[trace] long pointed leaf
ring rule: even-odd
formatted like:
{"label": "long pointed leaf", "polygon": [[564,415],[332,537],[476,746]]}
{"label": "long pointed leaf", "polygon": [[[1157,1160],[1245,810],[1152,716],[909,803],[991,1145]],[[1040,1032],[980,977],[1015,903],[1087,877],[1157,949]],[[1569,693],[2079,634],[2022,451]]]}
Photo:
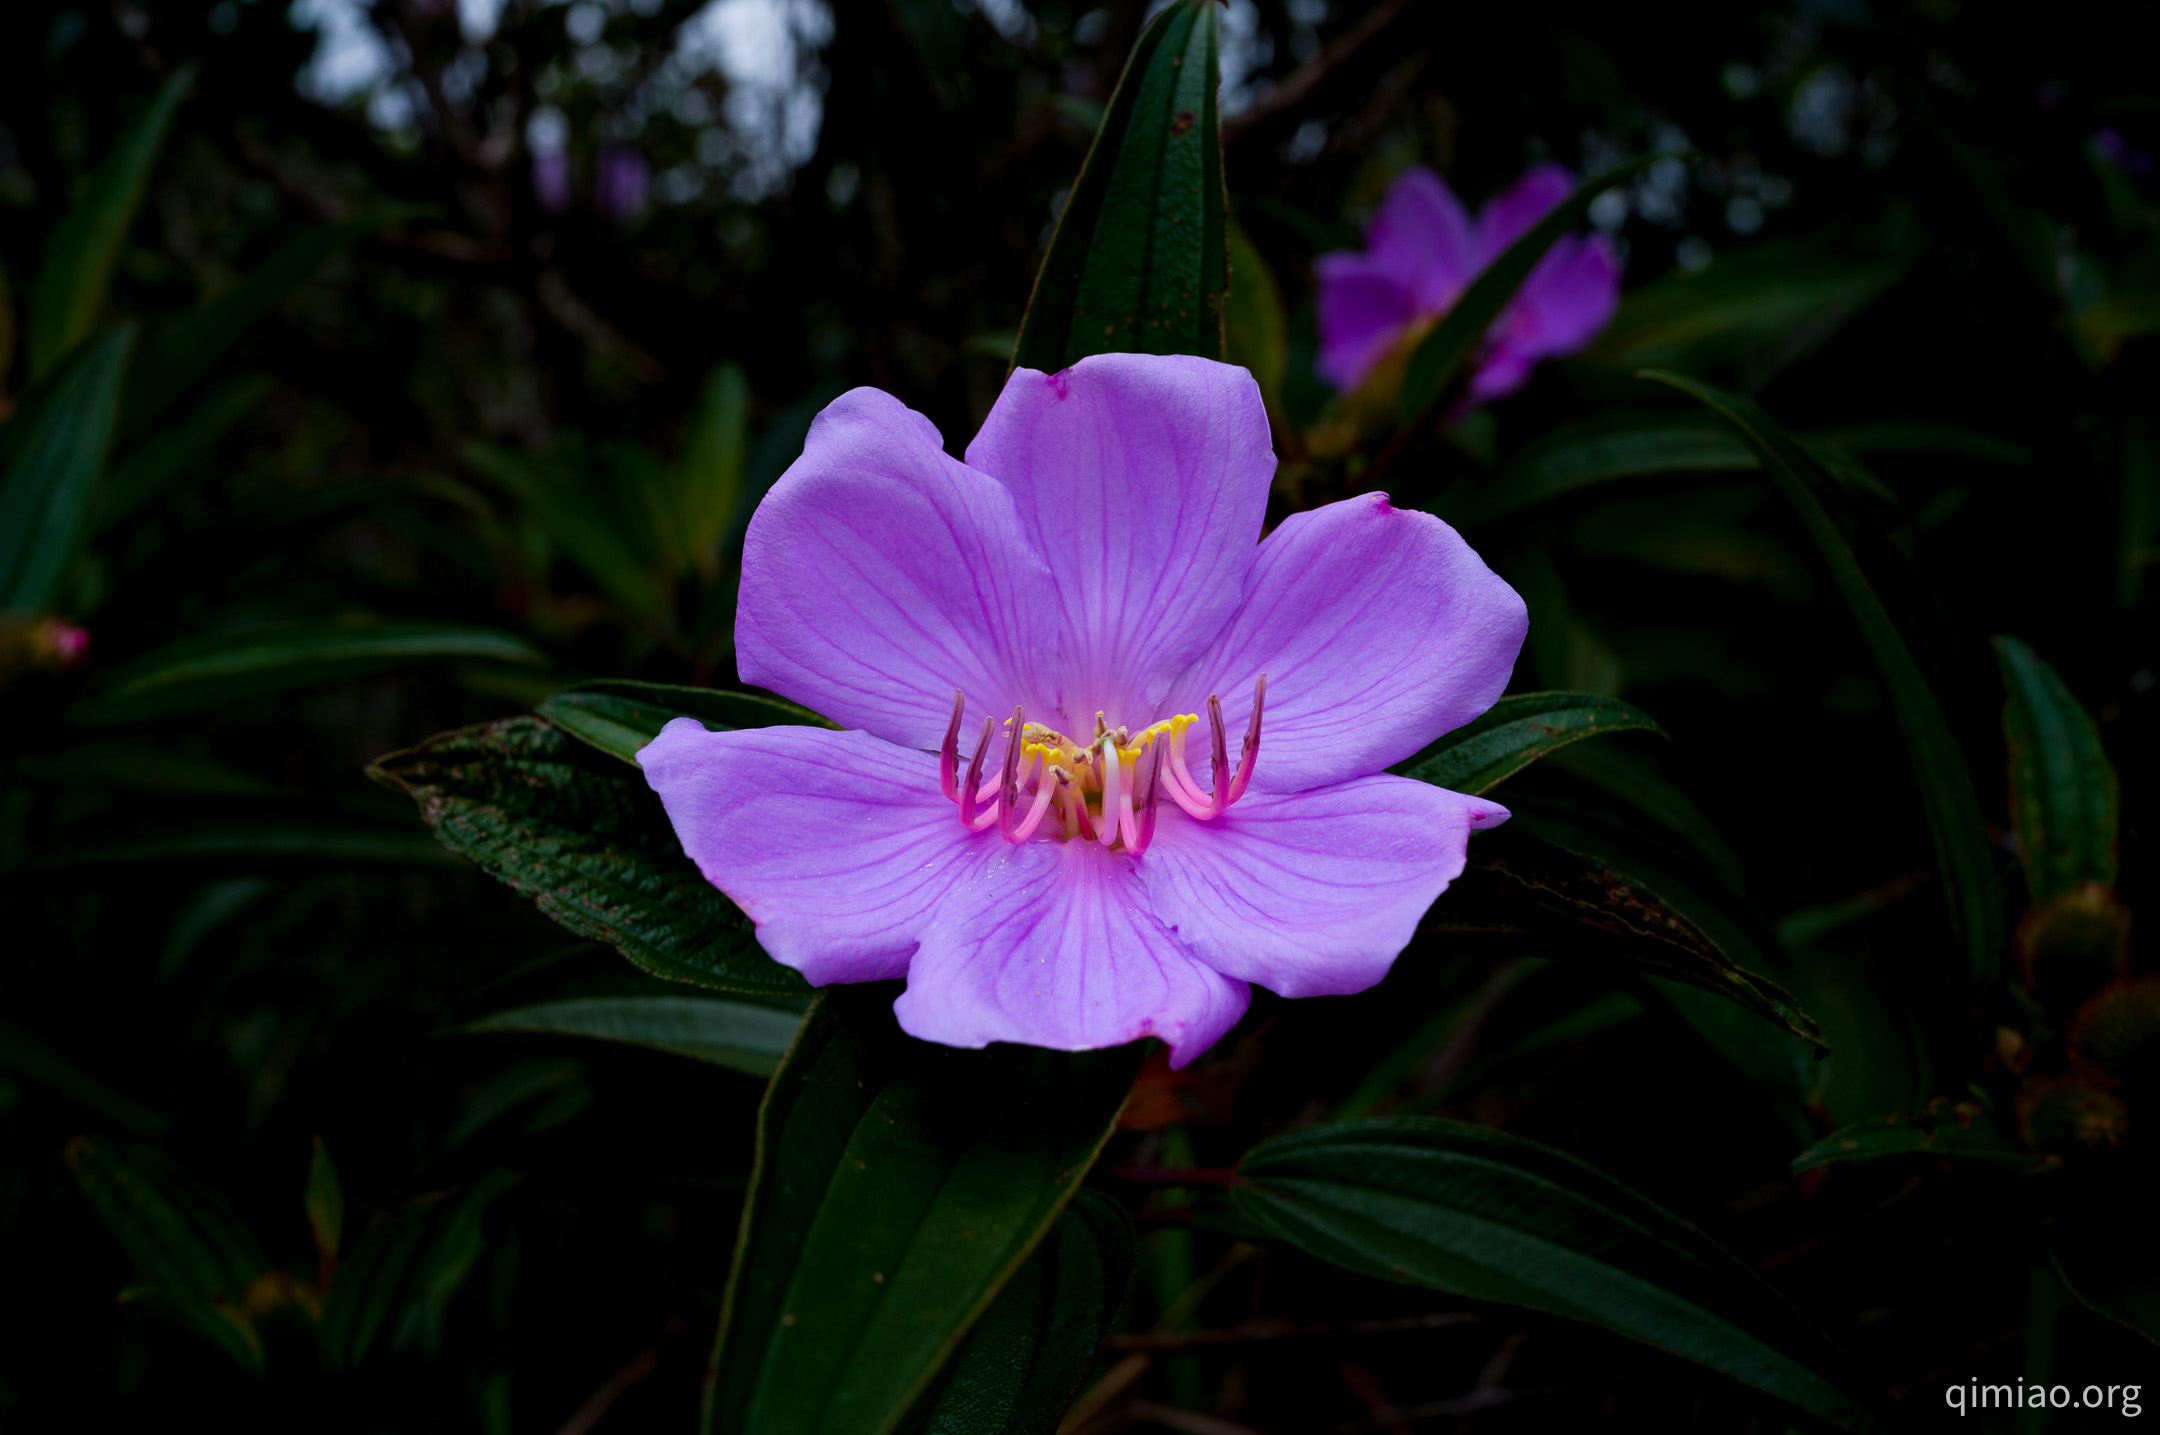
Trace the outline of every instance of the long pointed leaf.
{"label": "long pointed leaf", "polygon": [[2007,694],[2002,723],[2008,753],[2011,812],[2030,897],[2038,903],[2089,882],[2112,888],[2117,877],[2118,781],[2093,721],[2056,673],[2022,641],[2001,635],[1994,642]]}
{"label": "long pointed leaf", "polygon": [[894,1429],[1063,1210],[1108,1135],[1138,1070],[1143,1044],[1099,1052],[1063,1053],[1003,1044],[966,1052],[914,1040],[899,1032],[891,1014],[892,984],[832,988],[819,1002],[769,1089],[760,1119],[757,1163],[715,1349],[706,1427],[718,1435],[784,1430],[805,1435],[873,1435]]}
{"label": "long pointed leaf", "polygon": [[1131,352],[1223,357],[1222,305],[1228,286],[1226,222],[1217,103],[1217,21],[1212,0],[1176,0],[1151,22],[1137,42],[1052,237],[1016,344],[1013,365],[1052,372],[1099,352]]}
{"label": "long pointed leaf", "polygon": [[86,537],[95,507],[99,480],[112,439],[122,382],[136,331],[125,324],[98,338],[61,373],[32,416],[16,421],[30,426],[13,447],[13,458],[0,482],[0,614],[48,611],[55,605]]}
{"label": "long pointed leaf", "polygon": [[1661,731],[1649,716],[1623,702],[1586,693],[1543,692],[1505,696],[1480,717],[1443,737],[1389,771],[1471,795],[1482,795],[1540,758],[1586,738],[1603,733],[1631,730]]}
{"label": "long pointed leaf", "polygon": [[1469,285],[1454,305],[1415,348],[1406,365],[1400,396],[1400,416],[1406,426],[1423,416],[1473,361],[1486,333],[1557,239],[1584,224],[1591,203],[1601,194],[1669,156],[1650,155],[1619,165],[1583,182],[1568,198],[1518,239]]}
{"label": "long pointed leaf", "polygon": [[645,782],[542,720],[526,717],[441,734],[413,749],[380,758],[369,774],[412,797],[439,841],[537,904],[543,914],[580,936],[609,943],[640,969],[667,979],[751,995],[806,995],[807,984],[758,948],[750,921],[700,874],[683,852],[663,809]]}
{"label": "long pointed leaf", "polygon": [[1934,693],[1915,660],[1907,637],[1864,571],[1857,547],[1871,522],[1809,452],[1753,402],[1682,375],[1647,370],[1642,376],[1691,394],[1734,427],[1796,510],[1823,554],[1885,681],[1920,789],[1954,933],[1964,947],[1974,984],[1986,985],[1997,973],[2002,942],[2001,912],[1981,811],[1971,776]]}
{"label": "long pointed leaf", "polygon": [[142,114],[120,135],[113,150],[94,168],[78,201],[48,236],[45,260],[31,295],[28,334],[32,378],[40,378],[55,370],[63,358],[95,332],[109,292],[114,266],[129,234],[175,109],[194,79],[194,65],[184,65],[168,78]]}
{"label": "long pointed leaf", "polygon": [[1386,1280],[1424,1285],[1467,1297],[1520,1305],[1592,1323],[1686,1358],[1767,1392],[1842,1430],[1872,1432],[1882,1428],[1849,1361],[1794,1306],[1745,1264],[1700,1231],[1584,1162],[1540,1144],[1462,1122],[1394,1117],[1321,1126],[1264,1140],[1243,1157],[1231,1198],[1240,1211],[1272,1233],[1332,1262]]}
{"label": "long pointed leaf", "polygon": [[653,740],[667,723],[679,717],[694,717],[712,731],[785,725],[836,726],[795,704],[753,694],[624,680],[600,680],[560,691],[539,704],[538,715],[601,751],[634,765],[636,753]]}
{"label": "long pointed leaf", "polygon": [[535,1004],[496,1013],[466,1026],[464,1031],[576,1036],[646,1047],[762,1077],[772,1075],[801,1025],[800,1011],[707,998],[676,996],[618,996],[580,998]]}

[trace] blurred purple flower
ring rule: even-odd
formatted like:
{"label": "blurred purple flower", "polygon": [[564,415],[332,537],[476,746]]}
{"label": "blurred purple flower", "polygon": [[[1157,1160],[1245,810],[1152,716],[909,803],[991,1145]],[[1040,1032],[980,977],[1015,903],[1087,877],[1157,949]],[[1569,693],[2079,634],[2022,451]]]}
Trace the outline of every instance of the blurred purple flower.
{"label": "blurred purple flower", "polygon": [[[1367,249],[1324,254],[1316,263],[1321,374],[1344,393],[1354,389],[1415,329],[1445,315],[1480,272],[1571,193],[1572,181],[1565,169],[1548,163],[1531,169],[1472,218],[1437,174],[1425,168],[1410,168],[1397,179],[1367,231]],[[1597,234],[1559,238],[1486,334],[1465,402],[1473,404],[1501,397],[1523,386],[1538,361],[1578,351],[1606,327],[1617,305],[1621,266],[1607,237]]]}
{"label": "blurred purple flower", "polygon": [[2151,175],[2154,169],[2153,161],[2149,155],[2131,146],[2119,130],[2109,125],[2101,129],[2094,137],[2093,143],[2100,156],[2119,171],[2133,176],[2144,177]]}
{"label": "blurred purple flower", "polygon": [[[937,429],[886,393],[858,388],[830,405],[748,526],[736,636],[741,677],[822,711],[849,731],[794,726],[718,733],[679,718],[638,755],[689,856],[755,920],[765,950],[818,985],[905,977],[895,1013],[910,1034],[959,1047],[1006,1040],[1075,1051],[1158,1036],[1183,1066],[1236,1023],[1256,982],[1287,996],[1353,993],[1381,980],[1435,898],[1463,870],[1469,831],[1505,820],[1503,807],[1382,771],[1489,708],[1506,686],[1528,624],[1523,602],[1448,525],[1372,493],[1291,517],[1258,543],[1275,462],[1259,388],[1245,371],[1194,357],[1093,356],[1056,375],[1016,370],[962,463],[946,455]],[[1243,747],[1232,749],[1220,699],[1254,695]],[[962,718],[986,713],[963,772]]]}
{"label": "blurred purple flower", "polygon": [[557,214],[566,212],[572,202],[569,161],[567,150],[557,147],[535,150],[531,156],[532,185],[538,202],[545,211]]}
{"label": "blurred purple flower", "polygon": [[645,207],[650,187],[651,173],[649,163],[636,151],[617,146],[608,146],[601,150],[598,159],[596,186],[597,205],[602,215],[618,222],[626,222],[636,217]]}

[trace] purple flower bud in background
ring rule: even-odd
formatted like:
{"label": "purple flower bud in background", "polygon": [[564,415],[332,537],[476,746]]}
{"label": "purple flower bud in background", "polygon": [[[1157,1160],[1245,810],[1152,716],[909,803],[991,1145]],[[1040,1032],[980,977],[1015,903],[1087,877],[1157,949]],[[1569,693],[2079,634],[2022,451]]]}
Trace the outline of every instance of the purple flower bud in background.
{"label": "purple flower bud in background", "polygon": [[[1474,279],[1569,194],[1573,181],[1563,168],[1550,164],[1535,167],[1471,217],[1439,175],[1425,168],[1411,168],[1398,177],[1367,231],[1366,250],[1323,255],[1316,263],[1321,374],[1342,391],[1354,390],[1399,344],[1449,311]],[[1538,362],[1583,349],[1608,324],[1617,306],[1621,265],[1605,235],[1564,236],[1551,247],[1487,333],[1465,400],[1470,405],[1496,399],[1521,388]]]}
{"label": "purple flower bud in background", "polygon": [[650,166],[640,153],[626,148],[609,146],[602,149],[599,156],[596,183],[596,204],[603,216],[619,222],[628,222],[645,209],[651,179]]}
{"label": "purple flower bud in background", "polygon": [[533,190],[540,206],[549,213],[559,214],[568,210],[571,197],[568,151],[557,147],[535,150],[531,156]]}

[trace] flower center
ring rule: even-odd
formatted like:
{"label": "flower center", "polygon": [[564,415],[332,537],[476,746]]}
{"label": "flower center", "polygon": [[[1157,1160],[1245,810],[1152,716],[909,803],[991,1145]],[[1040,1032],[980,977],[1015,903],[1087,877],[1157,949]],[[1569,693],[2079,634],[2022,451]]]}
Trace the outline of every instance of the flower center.
{"label": "flower center", "polygon": [[1266,685],[1265,673],[1256,680],[1252,712],[1234,774],[1227,761],[1227,737],[1219,697],[1211,694],[1207,704],[1212,746],[1213,789],[1204,791],[1191,772],[1185,747],[1187,730],[1200,721],[1198,714],[1176,715],[1134,733],[1124,726],[1112,728],[1098,711],[1093,738],[1083,742],[1044,725],[1028,722],[1019,706],[1007,721],[1002,769],[985,782],[984,766],[996,732],[996,720],[986,717],[965,776],[958,776],[958,741],[965,711],[965,694],[956,690],[952,716],[940,755],[940,783],[945,796],[956,803],[962,823],[972,833],[995,827],[1010,843],[1024,843],[1048,822],[1050,835],[1061,841],[1084,837],[1139,857],[1153,839],[1158,801],[1166,797],[1199,821],[1212,820],[1244,795],[1256,761]]}

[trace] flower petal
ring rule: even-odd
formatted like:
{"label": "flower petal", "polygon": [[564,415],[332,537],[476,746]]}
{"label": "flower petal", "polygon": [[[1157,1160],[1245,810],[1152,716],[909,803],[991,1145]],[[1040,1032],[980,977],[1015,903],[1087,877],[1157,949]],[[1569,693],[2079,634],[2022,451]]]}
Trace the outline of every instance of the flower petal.
{"label": "flower petal", "polygon": [[1257,385],[1245,370],[1191,357],[1104,353],[1054,375],[1016,370],[968,451],[968,463],[1010,489],[1029,540],[1050,566],[1059,618],[1058,675],[1066,731],[1085,736],[1098,709],[1114,724],[1142,720],[1174,676],[1202,651],[1237,605],[1253,565],[1274,463],[1267,418]]}
{"label": "flower petal", "polygon": [[1604,234],[1585,237],[1562,236],[1546,254],[1494,326],[1468,393],[1473,403],[1496,399],[1521,387],[1539,361],[1576,352],[1591,342],[1609,323],[1618,306],[1621,268]]}
{"label": "flower petal", "polygon": [[1268,675],[1263,735],[1251,786],[1267,791],[1294,792],[1373,774],[1483,712],[1503,693],[1527,630],[1526,606],[1450,526],[1425,513],[1395,509],[1377,492],[1291,516],[1262,544],[1249,595],[1213,650],[1178,681],[1163,712],[1202,712],[1208,695],[1219,694],[1232,727],[1230,753],[1236,760],[1236,728],[1257,675]]}
{"label": "flower petal", "polygon": [[1410,290],[1364,253],[1344,252],[1321,256],[1314,264],[1318,287],[1315,302],[1319,344],[1316,366],[1322,375],[1341,392],[1353,391],[1386,355],[1417,316]]}
{"label": "flower petal", "polygon": [[919,943],[956,887],[1000,887],[1010,880],[1003,868],[1046,865],[1039,845],[1016,849],[990,833],[969,837],[939,790],[935,756],[900,748],[861,732],[792,727],[712,733],[688,717],[671,722],[637,757],[687,852],[703,874],[756,921],[759,941],[775,959],[801,972],[814,985],[905,976]]}
{"label": "flower petal", "polygon": [[944,454],[935,427],[888,395],[865,387],[843,395],[817,416],[801,458],[776,482],[747,527],[736,632],[740,675],[850,726],[912,748],[935,748],[944,737],[955,688],[963,689],[973,713],[1008,715],[1016,702],[1042,712],[1055,705],[1053,595],[1049,575],[1026,538],[1008,490]]}
{"label": "flower petal", "polygon": [[1479,251],[1476,265],[1481,271],[1569,196],[1574,186],[1569,172],[1559,164],[1547,163],[1533,166],[1504,191],[1487,201],[1478,216]]}
{"label": "flower petal", "polygon": [[1385,773],[1299,794],[1252,794],[1206,825],[1176,812],[1162,819],[1155,842],[1137,864],[1151,909],[1196,956],[1221,973],[1293,997],[1362,992],[1384,977],[1435,899],[1464,868],[1469,832],[1503,822],[1509,813],[1497,804]]}
{"label": "flower petal", "polygon": [[1151,1034],[1170,1045],[1172,1066],[1182,1066],[1214,1044],[1244,1014],[1250,990],[1199,961],[1147,911],[1136,862],[1088,841],[1030,843],[1019,852],[1048,854],[1054,862],[951,891],[935,933],[924,938],[895,1009],[903,1030],[924,1039],[967,1048],[1005,1040],[1069,1050],[1116,1046]]}
{"label": "flower petal", "polygon": [[1447,309],[1482,267],[1477,228],[1444,180],[1429,168],[1411,166],[1397,177],[1367,230],[1367,251],[1379,268],[1405,286],[1420,317]]}

